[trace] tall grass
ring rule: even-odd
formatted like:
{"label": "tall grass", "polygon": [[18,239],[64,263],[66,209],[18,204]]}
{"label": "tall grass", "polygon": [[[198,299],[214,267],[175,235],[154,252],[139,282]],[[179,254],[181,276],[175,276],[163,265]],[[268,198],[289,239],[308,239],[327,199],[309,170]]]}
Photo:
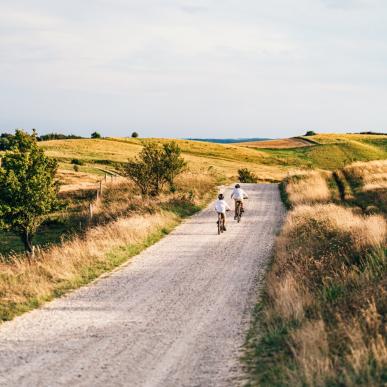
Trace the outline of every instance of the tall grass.
{"label": "tall grass", "polygon": [[299,172],[288,178],[288,184],[286,186],[286,192],[290,202],[294,205],[306,204],[322,202],[328,202],[331,198],[331,193],[328,186],[327,180],[331,175],[328,173],[322,173],[315,171],[311,171],[309,172]]}
{"label": "tall grass", "polygon": [[[387,380],[387,337],[385,317],[387,313],[387,261],[386,256],[387,224],[384,214],[368,215],[356,208],[330,203],[328,199],[321,200],[312,195],[313,190],[299,189],[302,184],[296,179],[288,179],[286,188],[293,208],[287,215],[282,231],[277,240],[273,262],[267,274],[265,292],[247,346],[246,363],[251,375],[250,385],[290,386],[382,386]],[[325,177],[317,178],[314,173],[306,175],[304,182],[315,181],[320,186]],[[347,170],[347,175],[360,166],[356,165]],[[367,170],[376,170],[374,166],[367,166]]]}

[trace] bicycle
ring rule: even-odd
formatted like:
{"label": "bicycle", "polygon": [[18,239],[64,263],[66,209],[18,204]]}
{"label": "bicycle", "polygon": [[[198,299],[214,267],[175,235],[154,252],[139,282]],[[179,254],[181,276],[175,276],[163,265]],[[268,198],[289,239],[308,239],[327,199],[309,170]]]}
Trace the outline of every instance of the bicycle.
{"label": "bicycle", "polygon": [[242,215],[242,202],[240,201],[236,201],[235,204],[236,208],[235,209],[235,217],[238,223],[240,222]]}
{"label": "bicycle", "polygon": [[218,235],[219,235],[224,232],[224,217],[222,213],[218,213],[218,222],[217,220]]}
{"label": "bicycle", "polygon": [[[226,231],[225,224],[225,214],[219,213],[218,214],[218,222],[217,220],[218,235],[219,235],[225,231]],[[231,210],[227,209],[226,212],[230,211]]]}

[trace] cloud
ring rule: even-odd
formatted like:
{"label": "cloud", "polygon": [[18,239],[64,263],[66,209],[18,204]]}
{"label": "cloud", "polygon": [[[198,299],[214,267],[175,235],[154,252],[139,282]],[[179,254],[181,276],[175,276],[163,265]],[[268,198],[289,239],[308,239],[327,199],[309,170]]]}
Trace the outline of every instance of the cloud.
{"label": "cloud", "polygon": [[[95,127],[115,135],[125,134],[128,127],[140,127],[150,135],[191,136],[203,135],[208,128],[220,128],[219,136],[231,136],[235,133],[245,136],[267,136],[268,131],[275,136],[297,134],[299,128],[326,128],[330,130],[350,127],[382,127],[387,86],[386,62],[387,58],[387,5],[378,0],[354,0],[273,0],[269,2],[226,0],[220,2],[212,0],[93,0],[60,2],[49,0],[21,1],[2,0],[0,7],[0,127],[36,126],[45,130],[67,127],[74,130]],[[368,98],[374,98],[375,104],[368,104]],[[346,109],[340,111],[344,98]]]}

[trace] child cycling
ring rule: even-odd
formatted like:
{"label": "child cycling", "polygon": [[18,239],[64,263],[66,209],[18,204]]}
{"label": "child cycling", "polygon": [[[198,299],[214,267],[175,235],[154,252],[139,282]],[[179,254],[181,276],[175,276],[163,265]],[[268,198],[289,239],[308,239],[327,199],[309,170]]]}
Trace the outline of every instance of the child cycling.
{"label": "child cycling", "polygon": [[219,194],[218,197],[218,199],[215,204],[215,209],[219,215],[220,214],[221,214],[221,218],[223,222],[223,230],[226,231],[226,217],[225,215],[226,211],[230,211],[231,209],[228,205],[224,199],[224,195],[223,194]]}
{"label": "child cycling", "polygon": [[237,208],[238,202],[241,207],[241,212],[244,212],[243,201],[244,199],[248,199],[248,195],[246,193],[240,186],[240,184],[236,184],[235,187],[232,192],[231,197],[235,202],[235,212],[234,219],[238,218],[237,217]]}

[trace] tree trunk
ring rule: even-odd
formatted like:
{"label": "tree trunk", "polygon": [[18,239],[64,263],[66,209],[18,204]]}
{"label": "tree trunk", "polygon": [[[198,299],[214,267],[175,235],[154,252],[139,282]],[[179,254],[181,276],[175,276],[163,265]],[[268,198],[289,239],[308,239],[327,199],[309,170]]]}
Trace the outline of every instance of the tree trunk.
{"label": "tree trunk", "polygon": [[21,233],[21,238],[24,245],[26,251],[32,254],[33,252],[32,237],[28,230],[24,230],[22,234]]}

